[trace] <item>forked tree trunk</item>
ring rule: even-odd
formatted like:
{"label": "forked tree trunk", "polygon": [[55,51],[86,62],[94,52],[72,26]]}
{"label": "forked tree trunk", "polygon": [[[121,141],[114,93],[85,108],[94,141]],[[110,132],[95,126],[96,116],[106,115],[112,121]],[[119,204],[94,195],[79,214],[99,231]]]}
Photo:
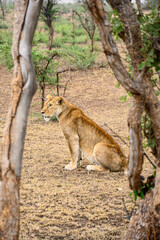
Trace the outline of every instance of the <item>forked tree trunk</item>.
{"label": "forked tree trunk", "polygon": [[11,101],[8,113],[5,130],[4,132],[1,167],[0,204],[0,239],[6,240],[18,239],[19,231],[19,192],[21,173],[22,158],[23,152],[26,129],[29,109],[32,98],[37,88],[36,77],[32,59],[32,42],[40,11],[42,0],[16,0],[15,3],[14,24],[13,39],[12,51],[14,63],[14,71],[12,83],[12,88]]}
{"label": "forked tree trunk", "polygon": [[[99,31],[103,48],[109,64],[113,71],[117,79],[126,90],[132,93],[133,97],[132,106],[129,113],[128,124],[129,122],[130,143],[129,166],[129,183],[131,189],[140,191],[142,184],[140,176],[142,170],[143,158],[143,153],[141,131],[141,117],[145,108],[151,119],[154,131],[157,153],[157,167],[156,182],[154,192],[148,195],[144,201],[141,208],[139,208],[137,213],[131,222],[126,239],[158,239],[159,235],[159,231],[156,227],[150,228],[150,232],[147,232],[148,227],[151,222],[150,221],[152,218],[152,223],[157,222],[156,224],[160,224],[160,150],[160,104],[150,81],[150,76],[146,67],[141,72],[138,68],[139,65],[144,59],[141,53],[142,42],[139,22],[132,5],[129,0],[107,0],[111,7],[117,10],[118,13],[124,26],[124,40],[130,56],[133,69],[133,78],[131,78],[122,62],[117,48],[112,36],[108,15],[108,13],[103,9],[102,0],[86,0],[86,3],[91,14],[97,24]],[[150,218],[144,217],[143,211],[149,206],[149,202],[153,202],[153,208],[149,208],[149,211],[152,217]],[[138,226],[139,230],[134,235]],[[137,224],[141,221],[141,225]]]}

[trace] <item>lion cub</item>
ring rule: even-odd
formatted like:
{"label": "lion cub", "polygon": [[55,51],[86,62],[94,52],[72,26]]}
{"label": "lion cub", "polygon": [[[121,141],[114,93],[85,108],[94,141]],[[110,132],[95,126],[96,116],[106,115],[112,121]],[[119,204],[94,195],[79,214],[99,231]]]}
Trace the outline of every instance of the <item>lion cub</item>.
{"label": "lion cub", "polygon": [[125,157],[119,145],[114,141],[112,137],[108,134],[94,122],[85,115],[79,108],[74,105],[70,103],[62,97],[53,97],[48,95],[44,106],[41,111],[45,121],[49,121],[52,116],[56,116],[58,118],[61,129],[67,141],[69,148],[71,156],[71,162],[65,166],[66,169],[71,170],[75,169],[79,164],[83,154],[93,165],[88,165],[86,170],[92,170],[101,171],[103,170],[120,171],[123,169],[127,172],[127,162]]}

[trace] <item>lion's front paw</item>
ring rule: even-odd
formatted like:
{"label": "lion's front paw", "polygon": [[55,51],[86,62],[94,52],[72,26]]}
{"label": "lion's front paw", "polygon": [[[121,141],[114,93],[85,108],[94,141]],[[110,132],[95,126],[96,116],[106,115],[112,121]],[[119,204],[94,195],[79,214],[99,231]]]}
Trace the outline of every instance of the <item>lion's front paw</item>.
{"label": "lion's front paw", "polygon": [[73,165],[70,163],[66,165],[65,168],[65,169],[69,170],[73,170],[77,168],[77,165]]}
{"label": "lion's front paw", "polygon": [[94,170],[94,166],[92,165],[87,165],[86,169],[89,171],[90,171]]}

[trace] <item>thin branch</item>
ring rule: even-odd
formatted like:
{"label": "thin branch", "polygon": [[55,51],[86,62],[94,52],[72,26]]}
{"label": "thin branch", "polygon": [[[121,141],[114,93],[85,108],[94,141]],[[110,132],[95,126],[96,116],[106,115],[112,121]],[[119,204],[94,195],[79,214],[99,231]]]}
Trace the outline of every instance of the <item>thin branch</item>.
{"label": "thin branch", "polygon": [[[129,148],[129,146],[126,141],[119,136],[116,132],[105,123],[103,124],[107,127],[108,127],[109,130],[117,137]],[[151,160],[146,153],[145,151],[143,154],[148,160],[155,169],[156,167],[156,166]]]}
{"label": "thin branch", "polygon": [[[57,77],[56,84],[57,92],[57,96],[59,96],[59,86],[60,88],[59,81],[59,74],[64,73],[69,71],[69,72],[78,70],[75,68],[66,68],[68,69],[63,69],[59,71],[56,72],[56,79]],[[70,79],[65,86],[65,90],[67,86],[69,81],[72,79],[70,77]],[[65,95],[65,91],[64,89],[64,93]]]}
{"label": "thin branch", "polygon": [[160,90],[160,89],[156,82],[154,82],[154,83],[157,88],[159,92]]}
{"label": "thin branch", "polygon": [[126,141],[121,138],[113,129],[108,126],[108,124],[104,123],[105,126],[117,137],[129,148],[129,146]]}
{"label": "thin branch", "polygon": [[126,214],[126,218],[129,220],[130,220],[133,214],[136,204],[136,201],[130,213],[129,211],[128,211],[125,204],[124,198],[122,198],[123,206],[124,206],[124,210]]}
{"label": "thin branch", "polygon": [[146,153],[144,151],[144,154],[143,154],[148,160],[155,169],[156,169],[156,165],[152,162]]}

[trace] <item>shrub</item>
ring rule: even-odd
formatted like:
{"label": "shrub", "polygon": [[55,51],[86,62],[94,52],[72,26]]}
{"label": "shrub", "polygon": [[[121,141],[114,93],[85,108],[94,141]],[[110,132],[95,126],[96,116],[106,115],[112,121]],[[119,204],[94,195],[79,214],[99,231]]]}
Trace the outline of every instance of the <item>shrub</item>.
{"label": "shrub", "polygon": [[97,55],[97,53],[91,53],[89,47],[86,48],[78,46],[79,45],[74,45],[74,46],[66,48],[66,52],[65,53],[67,58],[71,65],[74,65],[76,68],[81,69],[87,69],[91,67],[95,61],[95,59]]}
{"label": "shrub", "polygon": [[1,64],[5,64],[9,70],[13,68],[13,61],[11,53],[12,40],[12,36],[11,32],[7,31],[3,32],[1,32],[0,39],[0,62]]}

